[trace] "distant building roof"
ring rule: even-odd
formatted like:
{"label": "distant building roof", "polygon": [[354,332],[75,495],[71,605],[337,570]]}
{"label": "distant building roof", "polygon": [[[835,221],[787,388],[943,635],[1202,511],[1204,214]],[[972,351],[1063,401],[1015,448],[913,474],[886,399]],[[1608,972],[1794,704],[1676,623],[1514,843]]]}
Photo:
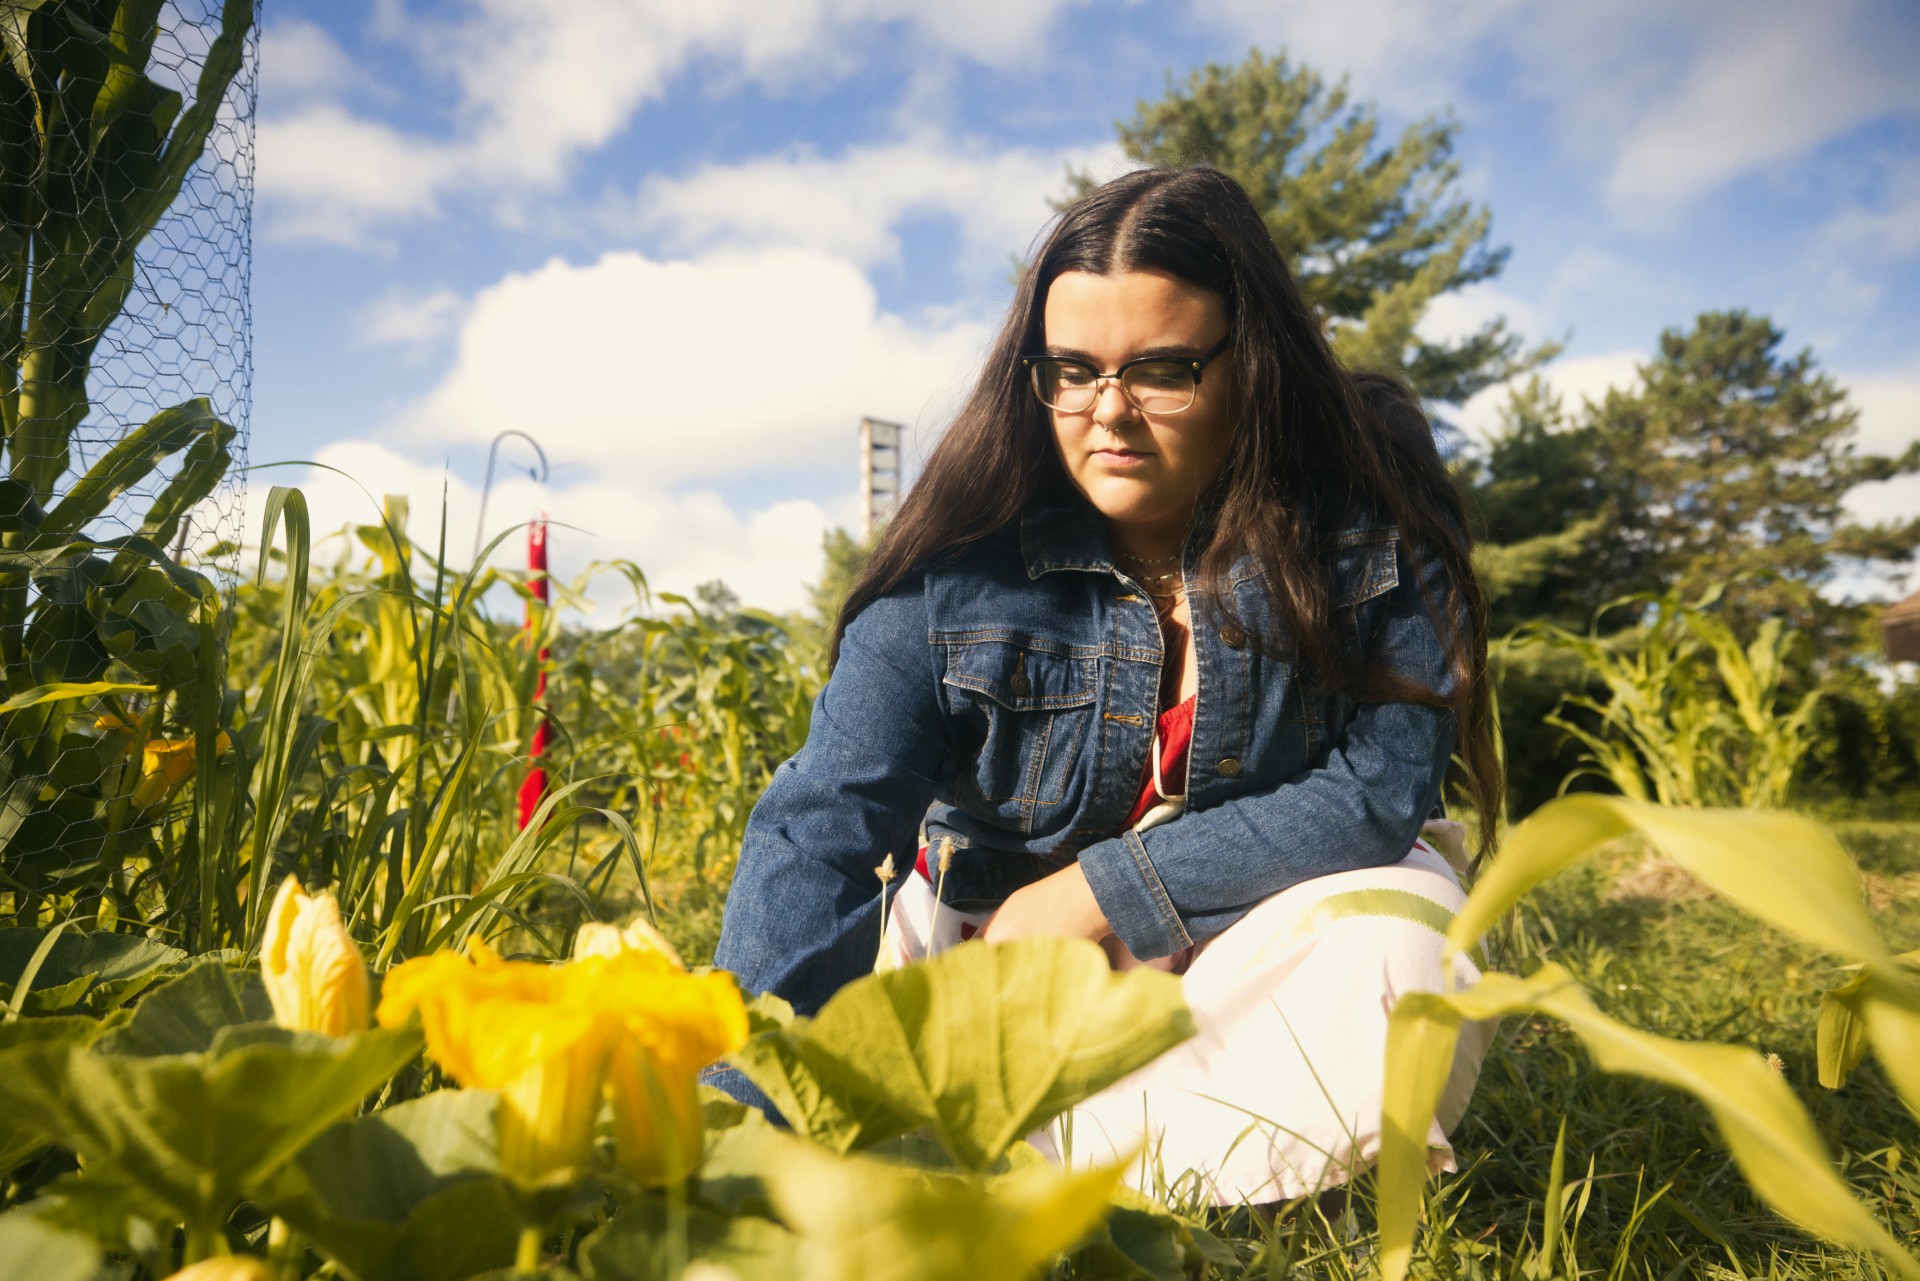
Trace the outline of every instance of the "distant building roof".
{"label": "distant building roof", "polygon": [[1920,592],[1886,608],[1881,617],[1884,650],[1890,661],[1920,661]]}

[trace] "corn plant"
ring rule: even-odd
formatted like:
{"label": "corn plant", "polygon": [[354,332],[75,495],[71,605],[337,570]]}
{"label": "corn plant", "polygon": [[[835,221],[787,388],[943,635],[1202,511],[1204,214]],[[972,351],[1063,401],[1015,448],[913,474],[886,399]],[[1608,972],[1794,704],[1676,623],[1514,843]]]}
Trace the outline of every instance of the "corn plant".
{"label": "corn plant", "polygon": [[[1521,628],[1509,644],[1547,646],[1575,656],[1606,695],[1568,694],[1547,721],[1582,745],[1582,766],[1567,777],[1562,788],[1582,777],[1597,777],[1631,799],[1677,806],[1735,805],[1751,808],[1781,808],[1813,742],[1818,690],[1809,692],[1784,711],[1779,708],[1787,655],[1799,638],[1778,619],[1765,621],[1752,641],[1743,645],[1724,620],[1709,612],[1713,594],[1690,606],[1671,596],[1631,596],[1602,607],[1585,636],[1545,623]],[[1599,633],[1600,619],[1611,610],[1636,606],[1652,614],[1640,628],[1610,636]],[[1575,719],[1566,709],[1585,711],[1590,719]]]}
{"label": "corn plant", "polygon": [[[210,493],[229,465],[233,431],[201,397],[162,410],[115,441],[83,474],[70,478],[73,436],[89,413],[88,382],[97,346],[127,305],[137,254],[199,160],[228,88],[242,65],[252,0],[227,0],[189,101],[149,76],[161,8],[159,0],[39,0],[8,6],[0,21],[0,428],[8,463],[0,484],[0,660],[6,696],[0,706],[0,836],[14,917],[81,910],[110,922],[139,895],[128,868],[158,844],[161,806],[201,746],[192,710],[217,692],[218,615],[208,580],[176,564],[166,551],[187,513]],[[175,466],[131,535],[91,537],[88,528],[171,460]]]}

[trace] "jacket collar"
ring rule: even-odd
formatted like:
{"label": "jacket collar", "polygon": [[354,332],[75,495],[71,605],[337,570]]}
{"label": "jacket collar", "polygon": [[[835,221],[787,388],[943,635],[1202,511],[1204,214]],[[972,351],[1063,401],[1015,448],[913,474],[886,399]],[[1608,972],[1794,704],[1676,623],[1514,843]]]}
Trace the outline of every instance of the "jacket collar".
{"label": "jacket collar", "polygon": [[1043,574],[1061,570],[1114,572],[1116,568],[1105,523],[1094,508],[1084,502],[1030,508],[1022,514],[1020,524],[1021,549],[1029,579],[1037,579]]}

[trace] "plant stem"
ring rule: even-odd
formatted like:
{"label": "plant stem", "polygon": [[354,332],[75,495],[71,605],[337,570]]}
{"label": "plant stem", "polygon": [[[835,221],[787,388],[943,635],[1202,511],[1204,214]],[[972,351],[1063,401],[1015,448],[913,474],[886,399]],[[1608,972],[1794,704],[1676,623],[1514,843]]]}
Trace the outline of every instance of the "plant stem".
{"label": "plant stem", "polygon": [[280,1276],[290,1281],[297,1281],[300,1274],[298,1266],[303,1249],[301,1241],[284,1219],[276,1216],[270,1220],[267,1239],[267,1254]]}
{"label": "plant stem", "polygon": [[226,1254],[225,1242],[219,1229],[205,1224],[188,1224],[186,1230],[183,1260],[183,1266]]}
{"label": "plant stem", "polygon": [[540,1269],[540,1265],[544,1235],[543,1228],[536,1226],[525,1226],[521,1230],[517,1248],[515,1268],[518,1273],[530,1275],[536,1274]]}

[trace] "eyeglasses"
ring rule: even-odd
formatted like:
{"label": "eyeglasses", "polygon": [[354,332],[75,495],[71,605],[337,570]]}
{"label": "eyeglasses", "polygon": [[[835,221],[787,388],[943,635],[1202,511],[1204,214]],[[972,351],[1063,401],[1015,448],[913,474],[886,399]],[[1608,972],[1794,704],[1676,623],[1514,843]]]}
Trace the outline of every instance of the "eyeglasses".
{"label": "eyeglasses", "polygon": [[1044,405],[1061,413],[1078,414],[1091,409],[1099,396],[1101,381],[1115,379],[1124,397],[1143,413],[1161,415],[1183,412],[1195,402],[1203,368],[1226,350],[1230,342],[1230,334],[1197,359],[1172,359],[1155,355],[1125,362],[1111,374],[1101,374],[1085,362],[1055,357],[1024,357],[1020,363],[1030,376],[1034,393]]}

